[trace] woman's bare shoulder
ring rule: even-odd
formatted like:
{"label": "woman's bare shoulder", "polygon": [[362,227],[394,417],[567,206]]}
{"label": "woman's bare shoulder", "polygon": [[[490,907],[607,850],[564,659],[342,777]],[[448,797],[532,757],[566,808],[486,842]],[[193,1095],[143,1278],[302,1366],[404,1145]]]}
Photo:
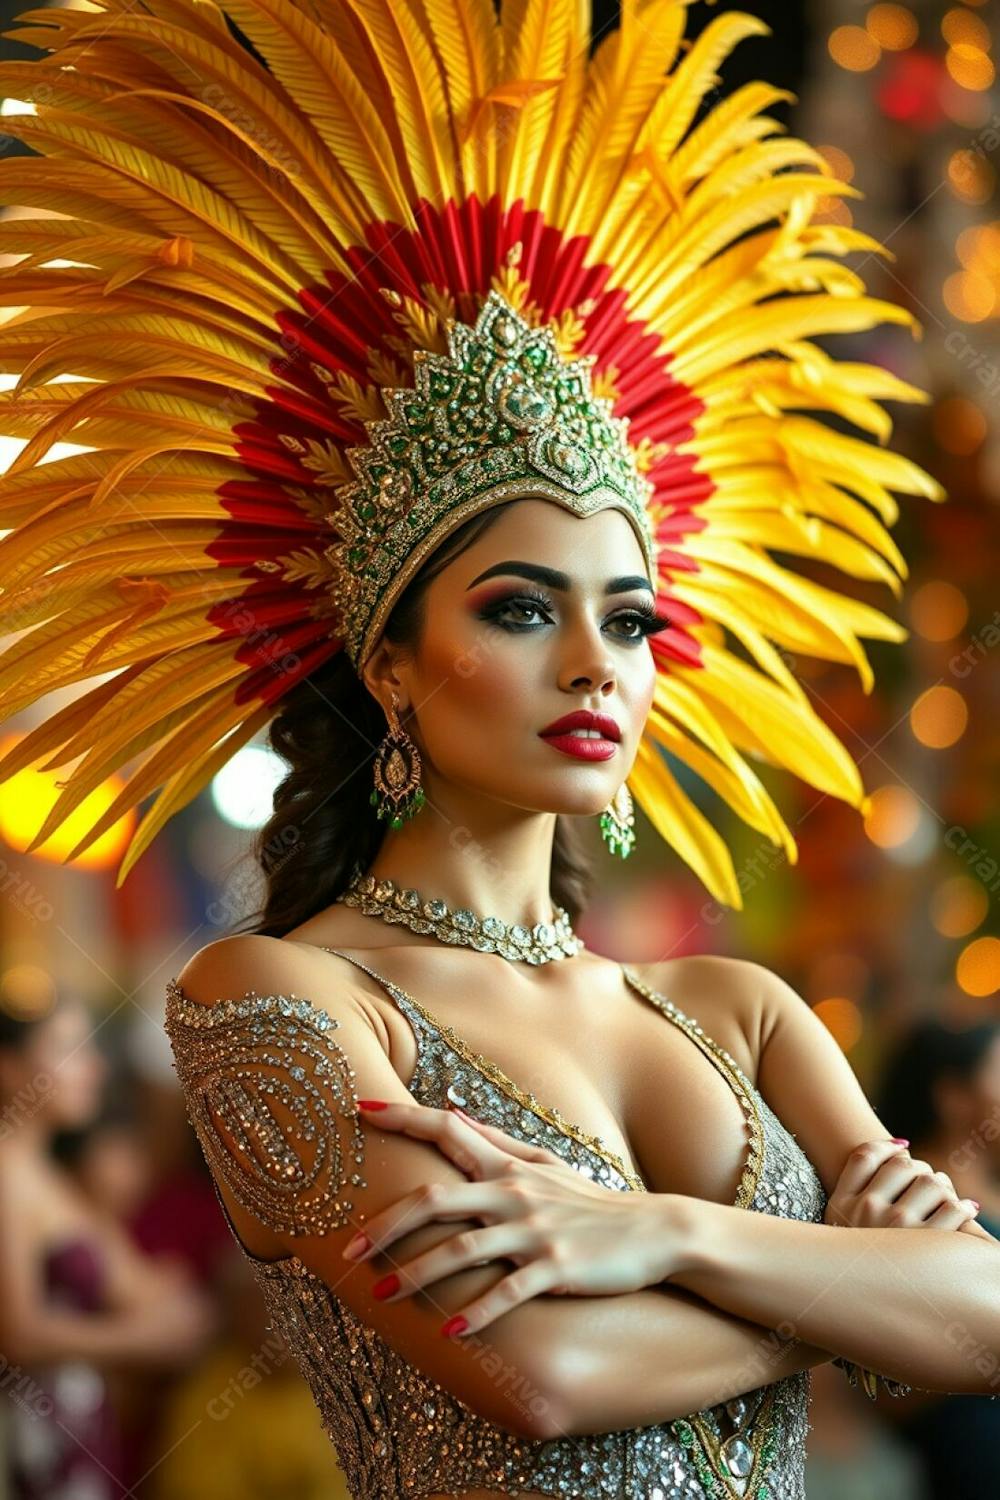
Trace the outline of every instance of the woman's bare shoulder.
{"label": "woman's bare shoulder", "polygon": [[[326,1006],[335,994],[338,1002],[354,1006],[372,1023],[373,1014],[356,966],[334,954],[323,952],[317,944],[253,933],[238,933],[215,939],[196,951],[184,964],[175,981],[186,997],[209,1006],[223,999],[240,998],[251,992],[259,996],[292,995]],[[384,1041],[384,1029],[378,1019],[374,1027]]]}
{"label": "woman's bare shoulder", "polygon": [[627,965],[650,987],[673,1001],[683,1011],[702,1026],[706,1033],[738,1056],[742,1054],[753,1066],[744,1070],[755,1079],[766,1036],[768,998],[778,976],[756,961],[725,955],[705,953],[685,955],[653,962]]}

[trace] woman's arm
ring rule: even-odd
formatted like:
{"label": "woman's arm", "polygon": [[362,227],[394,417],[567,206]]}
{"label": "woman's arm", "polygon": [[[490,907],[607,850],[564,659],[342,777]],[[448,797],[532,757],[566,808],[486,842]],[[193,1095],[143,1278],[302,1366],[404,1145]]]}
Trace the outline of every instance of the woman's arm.
{"label": "woman's arm", "polygon": [[931,1390],[960,1394],[1000,1394],[1000,1255],[995,1244],[921,1227],[906,1230],[843,1228],[772,1217],[698,1199],[669,1197],[663,1201],[674,1234],[679,1210],[686,1224],[685,1264],[671,1279],[727,1312],[771,1326],[789,1326],[802,1338],[897,1379]]}
{"label": "woman's arm", "polygon": [[[963,1224],[959,1236],[925,1228],[890,1229],[805,1224],[764,1215],[746,1215],[725,1205],[689,1198],[692,1265],[673,1280],[706,1297],[713,1305],[770,1326],[786,1317],[806,1339],[887,1374],[932,1390],[1000,1392],[1000,1380],[985,1386],[1000,1359],[1000,1245],[972,1221]],[[832,1195],[849,1158],[864,1142],[888,1139],[889,1133],[870,1105],[846,1056],[809,1006],[784,980],[757,963],[705,955],[685,961],[677,1003],[696,1014],[703,996],[723,994],[738,1016],[757,1061],[756,1085],[815,1166],[828,1195]]]}
{"label": "woman's arm", "polygon": [[[779,1340],[768,1330],[711,1307],[680,1287],[659,1287],[615,1297],[540,1296],[514,1308],[478,1334],[458,1340],[440,1338],[441,1323],[510,1274],[510,1261],[498,1259],[440,1278],[425,1290],[390,1305],[373,1298],[371,1288],[384,1274],[479,1221],[454,1219],[425,1224],[398,1237],[388,1250],[357,1266],[343,1260],[342,1251],[357,1229],[422,1183],[466,1183],[466,1176],[433,1146],[364,1123],[360,1141],[353,1135],[358,1096],[413,1102],[362,1008],[350,996],[353,969],[326,989],[325,1006],[318,1006],[315,960],[277,939],[245,934],[211,944],[189,961],[180,977],[183,994],[200,1014],[193,1032],[175,1011],[169,1031],[190,1114],[233,1222],[253,1251],[273,1258],[284,1251],[298,1256],[351,1310],[401,1355],[489,1421],[519,1435],[537,1439],[651,1424],[687,1414],[830,1358],[829,1351]],[[225,1108],[227,1058],[238,1059],[240,1086],[280,1126],[302,1127],[301,1106],[321,1129],[312,1141],[325,1141],[329,1163],[344,1163],[359,1179],[345,1192],[326,1170],[316,1175],[313,1148],[300,1144],[272,1187],[266,1152],[254,1157],[252,1140],[237,1141]],[[333,1023],[328,1038],[294,1017],[294,1049],[273,1046],[255,1027],[273,1010],[273,996],[304,996]],[[208,1020],[223,996],[239,997],[255,993],[254,1016]],[[337,1205],[315,1208],[326,1190]]]}

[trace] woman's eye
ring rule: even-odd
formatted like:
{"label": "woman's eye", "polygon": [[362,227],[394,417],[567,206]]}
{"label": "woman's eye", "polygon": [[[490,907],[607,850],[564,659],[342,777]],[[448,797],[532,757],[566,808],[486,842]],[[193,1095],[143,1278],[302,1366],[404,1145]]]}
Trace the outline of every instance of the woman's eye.
{"label": "woman's eye", "polygon": [[[529,630],[538,628],[538,616],[542,617],[542,623],[553,623],[547,611],[552,608],[550,600],[538,600],[525,596],[505,600],[488,608],[483,617],[488,621],[508,630]],[[620,639],[629,643],[638,643],[648,635],[665,627],[666,622],[653,615],[640,610],[630,610],[611,617],[606,623]]]}

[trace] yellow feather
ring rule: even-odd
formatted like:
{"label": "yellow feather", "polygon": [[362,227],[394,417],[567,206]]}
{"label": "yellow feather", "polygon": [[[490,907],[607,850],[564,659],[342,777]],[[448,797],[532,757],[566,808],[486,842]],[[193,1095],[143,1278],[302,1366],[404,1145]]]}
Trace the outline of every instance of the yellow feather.
{"label": "yellow feather", "polygon": [[384,0],[340,0],[362,23],[380,68],[385,76],[417,194],[440,206],[456,195],[458,186],[453,155],[449,148],[448,115],[441,73],[428,40],[408,0],[394,0],[391,5]]}
{"label": "yellow feather", "polygon": [[227,0],[227,8],[303,115],[307,116],[329,152],[330,166],[338,165],[337,180],[354,186],[351,208],[356,213],[355,231],[359,236],[366,217],[406,218],[408,196],[399,172],[399,163],[374,103],[355,75],[338,45],[299,11],[294,4],[268,0]]}
{"label": "yellow feather", "polygon": [[273,705],[265,704],[240,723],[221,743],[210,747],[192,761],[187,759],[180,770],[165,784],[164,789],[139,826],[124,857],[116,879],[116,887],[120,887],[134,864],[169,818],[195,798],[211,781],[218,770],[274,716]]}
{"label": "yellow feather", "polygon": [[636,800],[659,833],[717,900],[736,909],[742,909],[742,900],[730,854],[720,835],[681,789],[654,747],[641,739],[628,783]]}

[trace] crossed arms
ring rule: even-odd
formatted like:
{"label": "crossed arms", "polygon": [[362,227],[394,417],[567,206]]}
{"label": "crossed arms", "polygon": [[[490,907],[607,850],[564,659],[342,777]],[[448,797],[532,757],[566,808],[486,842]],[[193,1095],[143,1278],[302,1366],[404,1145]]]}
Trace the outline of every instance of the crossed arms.
{"label": "crossed arms", "polygon": [[[479,1221],[450,1219],[427,1224],[396,1240],[389,1251],[355,1267],[340,1256],[357,1228],[422,1183],[458,1184],[466,1179],[434,1146],[364,1124],[360,1184],[320,1183],[306,1144],[301,1149],[299,1219],[286,1177],[278,1194],[273,1173],[223,1107],[216,1083],[226,1057],[240,1055],[242,1087],[256,1068],[273,1119],[294,1122],[304,1101],[274,1062],[275,1049],[255,1053],[225,1010],[225,997],[307,996],[313,1023],[325,1014],[333,1029],[315,1031],[312,1048],[328,1093],[321,1124],[342,1133],[340,1160],[351,1162],[359,1142],[352,1098],[415,1102],[392,1067],[346,964],[336,994],[317,995],[315,960],[278,939],[246,935],[211,943],[187,964],[180,977],[187,1004],[222,1019],[200,1030],[220,1042],[213,1068],[185,1065],[196,1051],[191,1027],[171,1028],[178,1069],[218,1186],[245,1245],[264,1258],[294,1253],[397,1352],[494,1424],[532,1439],[613,1430],[681,1417],[839,1355],[929,1390],[999,1392],[1000,1366],[1000,1245],[973,1224],[958,1232],[844,1228],[786,1220],[674,1194],[655,1195],[685,1239],[684,1266],[666,1283],[615,1297],[535,1296],[464,1342],[440,1338],[440,1323],[510,1274],[502,1258],[439,1278],[431,1287],[387,1306],[371,1296],[374,1280]],[[887,1136],[835,1041],[790,988],[758,965],[719,960],[731,966],[725,982],[760,987],[759,1085],[815,1164],[829,1193],[854,1147]],[[298,1044],[309,1034],[308,1022],[297,1019]],[[309,1096],[305,1107],[319,1110],[324,1101]],[[656,1232],[646,1204],[641,1222]]]}

